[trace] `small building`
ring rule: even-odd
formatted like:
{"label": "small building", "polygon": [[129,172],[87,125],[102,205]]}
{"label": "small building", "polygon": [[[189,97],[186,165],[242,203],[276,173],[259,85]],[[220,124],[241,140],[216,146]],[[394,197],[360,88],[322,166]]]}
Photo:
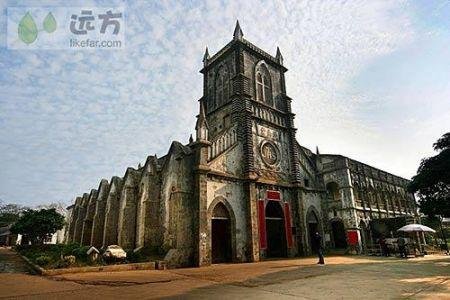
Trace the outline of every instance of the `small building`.
{"label": "small building", "polygon": [[18,237],[18,235],[16,234],[11,233],[11,230],[12,224],[2,227],[0,227],[0,246],[12,246],[16,244]]}

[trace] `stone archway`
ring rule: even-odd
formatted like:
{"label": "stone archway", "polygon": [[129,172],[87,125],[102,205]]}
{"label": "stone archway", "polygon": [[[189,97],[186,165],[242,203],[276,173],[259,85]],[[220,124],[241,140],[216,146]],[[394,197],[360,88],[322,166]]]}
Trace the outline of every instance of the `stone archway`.
{"label": "stone archway", "polygon": [[211,263],[221,263],[234,261],[236,257],[236,219],[232,207],[224,197],[217,197],[210,205],[208,211],[208,224],[210,235],[209,243],[210,247],[210,253]]}
{"label": "stone archway", "polygon": [[231,251],[231,223],[229,214],[227,209],[223,203],[218,203],[213,210],[211,221],[211,251],[212,263],[217,263],[230,262],[232,254]]}
{"label": "stone archway", "polygon": [[315,242],[314,235],[317,231],[321,234],[321,228],[319,220],[317,211],[313,208],[315,207],[310,207],[308,210],[306,217],[307,226],[309,242],[311,252],[316,252],[317,250],[317,246]]}
{"label": "stone archway", "polygon": [[282,207],[280,201],[268,201],[265,210],[266,231],[267,241],[267,251],[266,253],[267,257],[286,257],[287,251],[284,215]]}
{"label": "stone archway", "polygon": [[331,222],[331,227],[333,238],[334,243],[334,247],[337,249],[343,249],[347,248],[347,244],[345,227],[343,221],[340,219],[333,219]]}

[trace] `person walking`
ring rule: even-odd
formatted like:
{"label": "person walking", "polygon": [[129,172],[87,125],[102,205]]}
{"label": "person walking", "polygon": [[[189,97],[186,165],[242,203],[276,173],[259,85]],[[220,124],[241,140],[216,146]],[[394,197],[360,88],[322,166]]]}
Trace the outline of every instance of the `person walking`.
{"label": "person walking", "polygon": [[387,244],[384,235],[382,235],[379,240],[380,247],[382,252],[382,256],[384,256],[388,257],[389,255],[389,249]]}
{"label": "person walking", "polygon": [[322,236],[316,231],[314,235],[314,239],[315,247],[316,248],[319,260],[317,264],[323,265],[325,264],[324,260],[323,251],[322,240]]}

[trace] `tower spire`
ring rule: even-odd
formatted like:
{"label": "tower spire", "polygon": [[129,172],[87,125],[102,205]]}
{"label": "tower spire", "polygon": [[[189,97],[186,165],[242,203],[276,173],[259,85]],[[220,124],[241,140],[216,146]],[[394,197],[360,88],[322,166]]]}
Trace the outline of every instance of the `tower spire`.
{"label": "tower spire", "polygon": [[206,47],[205,53],[203,59],[204,66],[205,65],[207,65],[209,58],[210,60],[209,50],[208,52],[208,47]]}
{"label": "tower spire", "polygon": [[279,64],[283,65],[283,57],[280,50],[278,46],[277,45],[276,59],[278,60]]}
{"label": "tower spire", "polygon": [[243,33],[239,24],[239,23],[238,19],[236,22],[235,31],[234,29],[233,39],[237,40],[241,40],[243,37]]}
{"label": "tower spire", "polygon": [[199,101],[200,107],[200,109],[195,128],[196,130],[196,140],[199,141],[207,141],[208,139],[208,124],[207,124],[203,101],[201,98]]}

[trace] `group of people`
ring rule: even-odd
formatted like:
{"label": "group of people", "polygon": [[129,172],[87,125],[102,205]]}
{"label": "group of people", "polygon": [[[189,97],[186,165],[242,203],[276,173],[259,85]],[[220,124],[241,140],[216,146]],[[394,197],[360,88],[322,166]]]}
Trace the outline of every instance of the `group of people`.
{"label": "group of people", "polygon": [[[318,233],[320,232],[315,232],[313,236],[312,243],[313,241],[313,248],[317,254],[319,259],[318,263],[317,264],[321,265],[325,264],[323,252],[324,248],[323,247],[322,240],[322,236]],[[400,236],[397,240],[398,249],[399,251],[400,257],[405,258],[407,258],[408,255],[407,250],[407,241],[404,237]],[[382,251],[382,255],[387,257],[390,256],[390,250],[384,236],[380,236],[379,243]]]}
{"label": "group of people", "polygon": [[[405,238],[401,236],[397,239],[398,250],[399,250],[400,257],[405,258],[407,258],[408,255],[406,247],[407,246],[407,242]],[[390,250],[384,236],[381,236],[379,240],[379,243],[382,251],[382,255],[387,257],[390,256]]]}

